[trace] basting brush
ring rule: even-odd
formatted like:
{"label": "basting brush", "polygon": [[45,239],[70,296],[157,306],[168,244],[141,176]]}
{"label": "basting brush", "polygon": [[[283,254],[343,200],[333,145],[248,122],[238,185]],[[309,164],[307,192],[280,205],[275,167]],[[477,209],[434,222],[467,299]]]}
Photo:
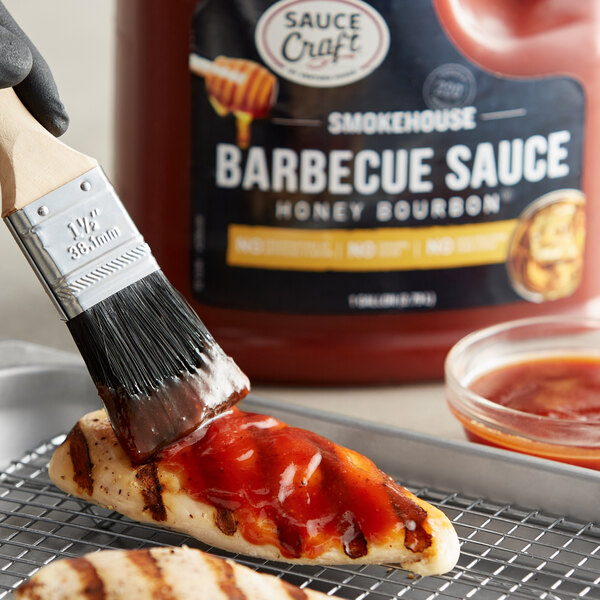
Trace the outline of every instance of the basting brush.
{"label": "basting brush", "polygon": [[204,422],[225,410],[247,394],[250,382],[230,357],[224,353],[192,309],[168,281],[96,160],[70,148],[47,132],[29,113],[11,89],[0,90],[0,187],[2,194],[2,216],[67,325],[103,401],[112,425],[122,446],[134,463],[145,462],[159,450],[194,430]]}

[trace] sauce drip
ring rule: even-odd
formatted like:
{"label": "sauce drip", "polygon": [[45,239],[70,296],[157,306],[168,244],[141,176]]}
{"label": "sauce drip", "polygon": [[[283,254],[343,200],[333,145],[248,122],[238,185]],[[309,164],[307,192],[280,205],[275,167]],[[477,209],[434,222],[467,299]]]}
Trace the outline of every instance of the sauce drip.
{"label": "sauce drip", "polygon": [[562,357],[530,361],[508,366],[485,374],[470,386],[473,391],[493,402],[512,409],[540,416],[577,421],[600,421],[600,361],[591,358]]}
{"label": "sauce drip", "polygon": [[407,491],[378,469],[369,459],[311,432],[289,426],[270,416],[247,413],[234,408],[194,435],[165,450],[160,457],[161,467],[177,474],[183,488],[193,498],[218,508],[217,526],[225,520],[228,526],[221,531],[232,534],[232,524],[247,541],[257,545],[272,544],[287,558],[315,558],[332,548],[341,548],[350,558],[358,558],[367,554],[369,542],[383,543],[405,528],[405,546],[415,552],[421,552],[431,545],[431,537],[423,526],[427,514],[409,495]]}

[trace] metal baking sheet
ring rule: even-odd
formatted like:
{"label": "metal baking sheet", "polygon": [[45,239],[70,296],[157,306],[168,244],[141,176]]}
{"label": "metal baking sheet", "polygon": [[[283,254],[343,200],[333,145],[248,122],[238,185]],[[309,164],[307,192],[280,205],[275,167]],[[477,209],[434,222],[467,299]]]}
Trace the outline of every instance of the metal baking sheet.
{"label": "metal baking sheet", "polygon": [[17,341],[5,340],[0,342],[0,469],[6,467],[12,459],[18,458],[45,439],[63,432],[76,417],[101,406],[93,385],[80,357],[72,354],[49,349],[38,345]]}
{"label": "metal baking sheet", "polygon": [[[600,599],[600,473],[469,444],[432,439],[422,435],[285,406],[255,398],[243,402],[243,409],[270,413],[296,426],[307,427],[364,453],[419,496],[443,509],[453,521],[461,540],[461,557],[457,568],[442,577],[417,577],[387,566],[307,567],[230,555],[179,534],[136,523],[120,515],[65,495],[51,484],[47,475],[47,463],[64,435],[50,433],[47,439],[14,455],[0,475],[0,598],[9,597],[11,591],[40,567],[57,558],[72,557],[103,548],[138,548],[159,545],[189,545],[233,558],[260,571],[276,574],[295,584],[351,600],[419,599],[474,599],[493,600],[535,598],[554,600],[571,598]],[[31,412],[41,402],[75,413],[61,426],[67,430],[80,414],[97,406],[97,401],[80,365],[33,362],[0,370],[0,406],[8,401],[8,391],[18,388],[29,423],[35,420]],[[49,378],[33,376],[37,373],[54,374]]]}

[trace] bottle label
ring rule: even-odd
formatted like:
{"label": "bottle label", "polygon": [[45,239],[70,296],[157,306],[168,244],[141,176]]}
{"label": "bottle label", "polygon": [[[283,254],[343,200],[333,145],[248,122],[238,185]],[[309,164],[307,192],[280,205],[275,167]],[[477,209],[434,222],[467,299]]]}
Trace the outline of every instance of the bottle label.
{"label": "bottle label", "polygon": [[518,79],[495,76],[467,60],[448,39],[430,2],[371,0],[247,0],[242,5],[232,0],[207,0],[196,5],[190,57],[192,122],[191,208],[193,217],[192,282],[195,297],[203,303],[230,308],[312,314],[338,314],[455,309],[515,302],[547,302],[572,295],[581,283],[586,225],[585,197],[580,190],[585,100],[581,84],[569,77]]}

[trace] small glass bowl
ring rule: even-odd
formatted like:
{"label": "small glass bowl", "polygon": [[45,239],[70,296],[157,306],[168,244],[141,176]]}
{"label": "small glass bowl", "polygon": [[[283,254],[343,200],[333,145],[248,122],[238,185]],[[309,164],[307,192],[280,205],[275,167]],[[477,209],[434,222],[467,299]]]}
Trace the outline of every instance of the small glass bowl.
{"label": "small glass bowl", "polygon": [[600,360],[600,321],[580,317],[552,316],[526,319],[499,324],[467,335],[450,350],[445,362],[445,383],[446,397],[450,410],[461,423],[468,438],[472,441],[585,467],[600,470],[600,421],[579,421],[535,415],[503,406],[488,400],[469,389],[473,382],[486,373],[512,364],[547,358],[583,358]]}

